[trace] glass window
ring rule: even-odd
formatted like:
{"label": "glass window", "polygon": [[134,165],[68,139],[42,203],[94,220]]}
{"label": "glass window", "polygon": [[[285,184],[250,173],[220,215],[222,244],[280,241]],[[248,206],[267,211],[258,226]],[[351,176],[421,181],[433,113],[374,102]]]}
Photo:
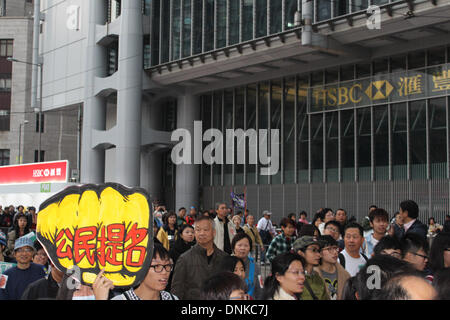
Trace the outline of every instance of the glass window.
{"label": "glass window", "polygon": [[278,0],[272,1],[274,0],[270,1],[270,32],[271,34],[278,33],[282,31],[282,1]]}
{"label": "glass window", "polygon": [[381,58],[373,61],[373,75],[388,73],[388,58]]}
{"label": "glass window", "polygon": [[439,47],[437,48],[429,49],[427,53],[427,65],[430,66],[441,64],[444,64],[445,62],[445,47]]}
{"label": "glass window", "polygon": [[430,99],[429,102],[429,119],[430,123],[429,126],[430,130],[429,143],[430,160],[431,170],[431,176],[434,178],[446,178],[447,151],[446,130],[446,98]]}
{"label": "glass window", "polygon": [[203,24],[203,0],[193,0],[194,9],[193,24],[193,54],[198,54],[202,52],[202,36],[203,32],[202,28]]}
{"label": "glass window", "polygon": [[[39,150],[35,150],[34,153],[34,162],[43,162],[45,161],[45,151],[43,150],[40,151],[40,161],[39,160]],[[22,155],[21,158],[23,158]]]}
{"label": "glass window", "polygon": [[311,75],[311,86],[323,85],[324,80],[323,75],[323,71],[316,71],[318,72],[313,72]]}
{"label": "glass window", "polygon": [[[144,0],[144,6],[143,11],[144,9],[144,15],[149,16],[150,16],[151,12],[151,6],[152,0]],[[153,2],[160,2],[157,0],[153,0]],[[159,9],[157,12],[159,13]]]}
{"label": "glass window", "polygon": [[297,156],[298,178],[298,182],[307,182],[309,179],[309,139],[308,130],[309,126],[307,110],[307,90],[309,86],[308,79],[306,78],[298,78],[297,103],[297,131],[298,143]]}
{"label": "glass window", "polygon": [[[258,119],[258,130],[265,129],[269,129],[269,112],[268,108],[269,90],[269,83],[264,82],[259,85],[259,96]],[[268,175],[260,175],[261,169],[260,171],[261,166],[259,166],[258,171],[259,178],[258,184],[268,184]],[[265,139],[259,142],[260,145],[265,143],[265,144],[269,145],[269,134],[268,132]],[[268,146],[267,149],[268,151]]]}
{"label": "glass window", "polygon": [[343,181],[354,181],[355,178],[354,173],[354,158],[355,154],[354,133],[354,110],[341,110],[341,151],[342,173],[342,177]]}
{"label": "glass window", "polygon": [[[210,95],[206,95],[201,97],[202,105],[202,116],[203,130],[204,132],[210,128],[211,128],[211,118],[212,114],[211,103],[212,96]],[[202,177],[203,181],[202,182],[203,186],[210,186],[211,184],[211,165],[207,165],[203,160],[202,162]],[[203,144],[203,151],[210,142],[208,141],[204,141]]]}
{"label": "glass window", "polygon": [[321,21],[331,19],[331,8],[332,2],[327,0],[318,0],[317,3],[318,10],[317,13],[317,21]]}
{"label": "glass window", "polygon": [[344,81],[353,80],[354,78],[354,65],[352,64],[353,65],[348,65],[340,67],[340,81]]}
{"label": "glass window", "polygon": [[[229,90],[224,90],[224,124],[223,137],[226,138],[226,129],[233,129],[233,89]],[[224,154],[224,185],[232,185],[233,163],[230,164],[227,158],[227,149],[231,148],[231,141],[224,140],[224,147],[225,145]],[[233,162],[233,160],[230,161]]]}
{"label": "glass window", "polygon": [[172,55],[172,60],[176,60],[180,59],[180,42],[181,20],[181,9],[180,0],[172,0]]}
{"label": "glass window", "polygon": [[427,161],[426,148],[426,103],[425,99],[420,101],[414,101],[410,103],[410,121],[409,125],[410,129],[410,150],[411,172],[411,178],[426,179],[426,165]]}
{"label": "glass window", "polygon": [[392,165],[393,179],[407,179],[407,122],[406,107],[406,103],[400,103],[398,104],[392,104],[392,114],[391,118],[392,124],[391,126],[392,130]]}
{"label": "glass window", "polygon": [[247,41],[252,39],[253,37],[253,0],[243,0],[243,10],[242,25],[243,23],[242,30],[242,41]]}
{"label": "glass window", "polygon": [[385,180],[389,179],[389,137],[388,114],[388,110],[387,106],[374,106],[373,109],[374,125],[374,129],[375,169],[375,180]]}
{"label": "glass window", "polygon": [[[35,128],[35,132],[39,132],[40,129],[41,133],[45,132],[44,131],[44,113],[41,113],[41,117],[40,118],[39,115],[39,113],[36,114]],[[39,118],[42,120],[41,121],[41,126],[39,129],[40,123]]]}
{"label": "glass window", "polygon": [[284,111],[283,117],[284,135],[283,139],[284,147],[283,155],[284,171],[284,183],[295,183],[295,114],[295,78],[289,78],[285,80],[284,93]]}
{"label": "glass window", "polygon": [[8,149],[0,149],[0,166],[9,165],[10,163],[10,150]]}
{"label": "glass window", "polygon": [[390,57],[390,72],[394,73],[395,72],[404,72],[406,69],[406,60],[407,60],[405,55],[402,55],[398,56]]}
{"label": "glass window", "polygon": [[[244,95],[245,87],[240,87],[235,89],[235,129],[245,129],[244,117],[245,113],[244,102]],[[236,141],[235,144],[235,160],[235,185],[244,185],[244,164],[239,164],[237,160],[239,156],[240,157],[245,156],[245,154],[243,155],[239,154],[240,146],[244,146],[244,138],[240,141]]]}
{"label": "glass window", "polygon": [[353,0],[352,3],[352,9],[351,7],[352,12],[355,12],[367,9],[368,5],[368,0]]}
{"label": "glass window", "polygon": [[255,18],[256,24],[256,36],[257,38],[262,37],[267,35],[267,0],[259,0],[255,2],[256,8],[256,14]]}
{"label": "glass window", "polygon": [[323,120],[323,114],[312,114],[310,117],[311,128],[310,129],[311,153],[311,160],[312,178],[313,182],[323,182]]}
{"label": "glass window", "polygon": [[229,45],[239,43],[239,39],[240,13],[240,0],[229,0],[229,7],[230,5],[229,12],[230,12],[229,19]]}
{"label": "glass window", "polygon": [[335,0],[335,6],[334,15],[337,16],[346,15],[348,12],[349,14],[349,0]]}
{"label": "glass window", "polygon": [[161,10],[161,18],[162,22],[161,27],[161,35],[162,35],[160,40],[161,44],[161,59],[160,63],[164,63],[169,61],[169,45],[170,37],[168,36],[170,33],[170,1],[162,1]]}
{"label": "glass window", "polygon": [[9,131],[10,129],[10,111],[8,110],[0,110],[0,131]]}
{"label": "glass window", "polygon": [[[246,110],[246,129],[252,128],[256,130],[256,110],[257,112],[256,103],[256,85],[250,85],[247,87]],[[246,161],[247,165],[246,170],[247,175],[246,184],[256,184],[256,164],[250,164],[249,150],[258,150],[258,147],[249,144],[249,139],[247,139],[246,156]]]}
{"label": "glass window", "polygon": [[331,68],[325,70],[325,83],[330,84],[328,83],[333,83],[338,82],[339,70],[339,68]]}
{"label": "glass window", "polygon": [[325,114],[326,116],[326,159],[327,177],[327,181],[333,182],[337,182],[339,178],[338,173],[338,136],[339,132],[338,123],[339,118],[338,116],[338,112],[330,112]]}
{"label": "glass window", "polygon": [[380,5],[385,4],[389,2],[389,0],[372,0],[372,5]]}
{"label": "glass window", "polygon": [[183,57],[186,57],[191,55],[191,25],[192,21],[191,16],[191,0],[184,0],[183,5]]}
{"label": "glass window", "polygon": [[297,6],[298,4],[297,0],[285,0],[285,28],[286,30],[294,27],[295,25],[295,14],[297,10]]}
{"label": "glass window", "polygon": [[408,68],[409,70],[419,68],[421,68],[425,66],[425,51],[417,51],[408,54]]}
{"label": "glass window", "polygon": [[357,117],[358,139],[358,170],[359,180],[363,181],[367,181],[371,179],[371,112],[370,108],[362,108],[357,110]]}
{"label": "glass window", "polygon": [[[281,114],[282,110],[281,105],[281,100],[282,92],[281,81],[272,81],[271,88],[271,106],[270,110],[271,122],[271,129],[277,129],[279,133],[279,141],[281,141],[282,132],[281,131],[281,119],[282,121]],[[274,157],[278,156],[279,162],[279,169],[277,173],[271,176],[271,184],[281,184],[281,161],[283,161],[281,150],[281,146],[282,145],[278,144],[279,154],[272,154],[273,150],[270,150],[270,156]],[[268,137],[269,144],[271,147],[271,137]]]}
{"label": "glass window", "polygon": [[217,10],[216,8],[217,14],[216,18],[217,20],[217,31],[216,48],[221,48],[226,46],[226,33],[227,13],[226,0],[216,0],[216,2]]}
{"label": "glass window", "polygon": [[[159,51],[160,43],[159,45],[160,38],[159,40],[160,32],[160,12],[161,8],[160,4],[160,0],[154,0],[154,7],[153,11],[154,13],[151,21],[152,25],[151,46],[151,57],[149,57],[151,60],[151,65],[159,65]],[[144,57],[144,67],[147,61],[150,62],[150,60]],[[146,9],[147,7],[148,1],[145,1]]]}
{"label": "glass window", "polygon": [[205,20],[204,33],[205,31],[204,40],[204,50],[205,52],[210,51],[214,49],[214,27],[215,21],[214,23],[215,18],[214,11],[214,0],[207,0],[204,2],[205,6]]}
{"label": "glass window", "polygon": [[[223,133],[222,126],[222,92],[215,92],[214,94],[213,117],[213,127],[220,130]],[[223,165],[219,164],[213,164],[213,185],[217,186],[222,184],[221,176],[221,172]],[[225,159],[223,153],[223,163]],[[217,161],[221,160],[216,158],[216,162]]]}
{"label": "glass window", "polygon": [[364,64],[357,64],[356,67],[356,78],[360,78],[369,77],[371,74],[371,65],[370,63],[366,63]]}

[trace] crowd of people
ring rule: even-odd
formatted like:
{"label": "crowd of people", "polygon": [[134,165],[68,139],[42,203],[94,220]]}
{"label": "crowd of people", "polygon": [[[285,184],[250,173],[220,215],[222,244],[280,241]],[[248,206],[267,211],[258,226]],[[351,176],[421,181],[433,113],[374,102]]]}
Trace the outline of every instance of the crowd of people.
{"label": "crowd of people", "polygon": [[307,213],[303,210],[298,216],[292,212],[275,225],[270,211],[264,210],[259,220],[247,210],[235,212],[225,203],[217,203],[214,210],[197,211],[196,207],[180,208],[177,213],[166,210],[165,206],[157,205],[154,209],[154,247],[152,259],[144,280],[136,287],[124,289],[115,288],[112,281],[99,272],[92,286],[79,285],[74,288],[66,284],[71,277],[55,268],[39,243],[25,236],[36,228],[36,209],[10,206],[1,211],[0,226],[7,229],[7,235],[0,233],[0,260],[17,264],[4,272],[7,277],[6,285],[0,285],[0,300],[30,299],[163,300],[406,300],[414,299],[427,300],[450,299],[450,214],[441,225],[432,217],[426,226],[419,219],[419,207],[413,200],[407,200],[399,203],[399,211],[390,216],[385,209],[371,206],[367,216],[359,223],[343,209],[322,208],[315,213],[309,223]]}

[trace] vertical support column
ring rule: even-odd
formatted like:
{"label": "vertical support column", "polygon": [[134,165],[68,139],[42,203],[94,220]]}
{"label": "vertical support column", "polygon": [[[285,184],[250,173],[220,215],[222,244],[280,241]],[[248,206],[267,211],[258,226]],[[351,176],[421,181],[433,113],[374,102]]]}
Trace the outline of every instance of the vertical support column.
{"label": "vertical support column", "polygon": [[120,74],[118,86],[117,99],[117,127],[115,141],[117,141],[116,146],[116,182],[132,187],[139,186],[140,181],[140,159],[141,137],[141,112],[142,90],[143,50],[143,33],[141,5],[141,0],[129,0],[122,3],[121,23],[119,39],[119,70]]}
{"label": "vertical support column", "polygon": [[[175,203],[175,208],[193,206],[198,206],[198,201],[199,187],[198,183],[199,179],[199,165],[194,164],[194,156],[192,152],[191,157],[191,164],[181,164],[176,166]],[[194,142],[192,141],[196,138],[194,135],[194,121],[200,119],[200,101],[198,97],[190,94],[186,94],[178,97],[177,112],[177,128],[183,128],[190,131],[191,137],[191,141],[192,151],[193,151]]]}
{"label": "vertical support column", "polygon": [[88,42],[86,53],[86,61],[85,84],[85,95],[83,115],[83,122],[81,154],[80,183],[103,183],[105,174],[105,154],[104,150],[92,148],[92,142],[93,130],[105,130],[105,108],[103,99],[95,95],[94,88],[95,78],[104,76],[106,72],[106,60],[103,54],[104,50],[96,44],[96,25],[105,23],[106,9],[100,1],[89,1]]}

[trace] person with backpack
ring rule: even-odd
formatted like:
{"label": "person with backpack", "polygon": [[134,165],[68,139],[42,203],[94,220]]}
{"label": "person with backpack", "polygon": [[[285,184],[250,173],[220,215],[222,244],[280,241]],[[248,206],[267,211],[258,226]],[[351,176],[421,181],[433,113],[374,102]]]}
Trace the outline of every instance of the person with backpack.
{"label": "person with backpack", "polygon": [[355,222],[346,224],[344,232],[344,242],[345,246],[343,251],[338,255],[339,262],[347,271],[352,277],[356,275],[361,268],[365,265],[368,259],[366,255],[361,252],[361,247],[364,241],[364,231],[361,225]]}

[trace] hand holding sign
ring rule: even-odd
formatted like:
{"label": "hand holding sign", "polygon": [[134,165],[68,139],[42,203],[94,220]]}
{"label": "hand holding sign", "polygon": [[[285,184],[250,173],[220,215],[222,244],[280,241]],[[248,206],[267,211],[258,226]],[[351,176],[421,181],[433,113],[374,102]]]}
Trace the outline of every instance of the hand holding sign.
{"label": "hand holding sign", "polygon": [[151,258],[152,238],[152,219],[146,192],[139,188],[130,189],[118,184],[109,183],[104,185],[89,185],[70,187],[51,197],[41,205],[38,216],[37,231],[37,238],[42,243],[50,258],[57,268],[64,272],[76,265],[81,271],[81,281],[85,284],[93,284],[98,273],[104,269],[104,276],[112,281],[116,287],[129,287],[137,284],[145,277]]}

